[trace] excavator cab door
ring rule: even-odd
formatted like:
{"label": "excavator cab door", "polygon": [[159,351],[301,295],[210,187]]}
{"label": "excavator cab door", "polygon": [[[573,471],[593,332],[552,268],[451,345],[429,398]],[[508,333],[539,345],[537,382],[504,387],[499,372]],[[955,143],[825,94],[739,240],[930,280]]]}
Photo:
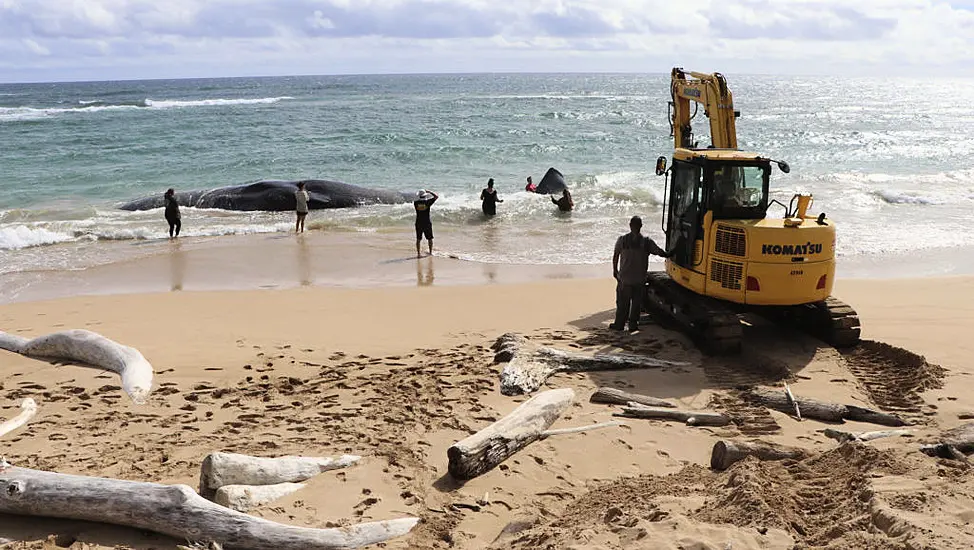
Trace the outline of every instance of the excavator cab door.
{"label": "excavator cab door", "polygon": [[673,250],[672,260],[680,266],[692,269],[694,265],[694,252],[695,242],[701,229],[702,210],[701,206],[703,169],[699,166],[675,159],[671,168],[672,180],[668,200],[668,211],[666,231],[666,240],[667,250]]}

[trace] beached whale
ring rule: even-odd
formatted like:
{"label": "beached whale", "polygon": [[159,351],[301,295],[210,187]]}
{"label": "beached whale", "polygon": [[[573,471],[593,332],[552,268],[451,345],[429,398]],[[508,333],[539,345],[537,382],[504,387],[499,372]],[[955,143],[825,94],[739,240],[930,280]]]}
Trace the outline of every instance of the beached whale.
{"label": "beached whale", "polygon": [[564,177],[561,172],[551,166],[548,170],[536,188],[535,193],[542,194],[562,194],[563,190],[567,188]]}
{"label": "beached whale", "polygon": [[[294,195],[299,181],[265,180],[256,183],[203,190],[176,192],[174,197],[180,206],[200,208],[213,208],[238,211],[283,211],[294,210],[296,205]],[[390,190],[374,189],[328,180],[303,180],[305,188],[309,195],[309,209],[344,208],[374,204],[399,204],[413,201],[412,195]],[[163,193],[123,203],[119,208],[130,211],[146,210],[164,207]]]}

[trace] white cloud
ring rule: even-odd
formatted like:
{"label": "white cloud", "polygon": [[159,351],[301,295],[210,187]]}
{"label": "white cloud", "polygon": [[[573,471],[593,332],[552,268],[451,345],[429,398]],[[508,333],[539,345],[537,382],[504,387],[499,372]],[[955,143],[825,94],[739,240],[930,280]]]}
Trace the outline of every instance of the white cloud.
{"label": "white cloud", "polygon": [[657,0],[299,0],[0,0],[0,81],[282,74],[471,71],[666,71],[673,64],[725,72],[923,74],[939,71],[974,75],[974,0],[713,0],[683,1]]}

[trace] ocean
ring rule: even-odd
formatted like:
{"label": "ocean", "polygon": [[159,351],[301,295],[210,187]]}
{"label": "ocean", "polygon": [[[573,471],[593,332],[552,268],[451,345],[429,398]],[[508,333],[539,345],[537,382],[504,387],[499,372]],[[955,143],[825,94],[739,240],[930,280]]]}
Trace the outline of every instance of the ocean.
{"label": "ocean", "polygon": [[[120,202],[173,189],[205,189],[269,179],[329,179],[408,192],[427,187],[442,195],[432,212],[438,250],[463,261],[496,264],[580,265],[609,262],[615,238],[626,231],[629,216],[642,215],[649,235],[658,238],[664,180],[653,173],[656,157],[672,153],[667,114],[669,74],[483,74],[461,75],[316,76],[26,84],[0,84],[0,288],[13,277],[90,268],[165,252],[167,228],[161,211],[129,212],[117,209]],[[968,264],[945,260],[974,250],[971,209],[974,202],[974,87],[970,80],[756,76],[727,74],[741,116],[737,125],[740,148],[789,162],[791,174],[773,173],[772,196],[785,203],[798,191],[814,194],[813,212],[825,211],[838,225],[839,276],[886,276],[898,273],[933,275],[970,271]],[[182,241],[218,246],[223,236],[288,232],[294,226],[292,213],[234,212],[184,208]],[[412,207],[407,204],[312,212],[307,228],[315,232],[412,238]],[[549,167],[560,169],[571,187],[577,208],[570,216],[559,215],[547,198],[522,191],[528,174],[538,182]],[[503,200],[495,219],[483,220],[478,195],[491,176]],[[701,112],[693,125],[701,144],[709,143],[707,123]]]}

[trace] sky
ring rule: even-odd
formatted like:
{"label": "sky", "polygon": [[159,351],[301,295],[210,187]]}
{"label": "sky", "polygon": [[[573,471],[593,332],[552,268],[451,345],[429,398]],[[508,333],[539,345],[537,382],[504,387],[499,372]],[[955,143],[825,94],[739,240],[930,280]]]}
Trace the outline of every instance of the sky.
{"label": "sky", "polygon": [[0,0],[0,82],[25,82],[243,76],[354,74],[523,72],[595,72],[664,73],[674,66],[727,73],[974,77],[974,0],[295,0]]}

